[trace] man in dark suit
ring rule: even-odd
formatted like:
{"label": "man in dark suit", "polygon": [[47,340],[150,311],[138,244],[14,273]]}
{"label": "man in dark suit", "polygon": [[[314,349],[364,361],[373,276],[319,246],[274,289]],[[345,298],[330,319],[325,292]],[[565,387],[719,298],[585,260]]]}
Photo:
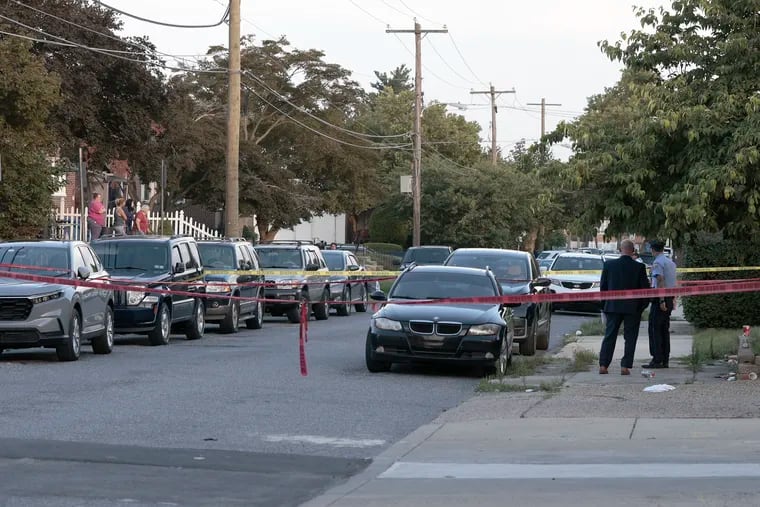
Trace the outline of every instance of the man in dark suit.
{"label": "man in dark suit", "polygon": [[[621,375],[630,375],[630,368],[632,368],[642,311],[647,305],[647,299],[627,299],[604,301],[604,311],[606,319],[605,335],[601,346],[599,362],[599,374],[608,374],[608,368],[612,360],[618,333],[623,324],[625,345],[624,355],[621,361]],[[632,256],[635,250],[632,240],[623,240],[620,247],[622,255],[617,259],[605,262],[601,277],[600,288],[602,292],[610,290],[622,290],[645,289],[649,288],[645,264],[635,261]]]}

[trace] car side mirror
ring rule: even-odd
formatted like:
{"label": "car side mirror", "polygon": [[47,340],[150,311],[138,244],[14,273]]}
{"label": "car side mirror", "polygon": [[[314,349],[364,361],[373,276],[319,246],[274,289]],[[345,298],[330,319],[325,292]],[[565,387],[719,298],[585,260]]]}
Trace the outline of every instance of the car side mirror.
{"label": "car side mirror", "polygon": [[92,272],[91,272],[90,268],[84,266],[80,266],[77,270],[77,275],[80,279],[84,280],[88,279],[91,275]]}
{"label": "car side mirror", "polygon": [[374,300],[375,301],[387,301],[387,297],[385,293],[381,290],[376,290],[370,294],[370,299]]}
{"label": "car side mirror", "polygon": [[176,274],[177,273],[183,273],[185,269],[184,266],[185,265],[181,262],[179,262],[175,264],[173,272]]}
{"label": "car side mirror", "polygon": [[361,268],[361,266],[355,265],[349,265],[348,268],[349,271],[359,271]]}
{"label": "car side mirror", "polygon": [[399,259],[393,259],[392,261],[392,265],[395,266],[400,266],[401,264],[401,260]]}
{"label": "car side mirror", "polygon": [[320,268],[319,264],[313,263],[306,265],[306,271],[316,271],[320,269]]}
{"label": "car side mirror", "polygon": [[551,285],[551,279],[544,277],[540,277],[538,278],[532,282],[532,286],[535,287],[539,287],[543,288],[548,287]]}

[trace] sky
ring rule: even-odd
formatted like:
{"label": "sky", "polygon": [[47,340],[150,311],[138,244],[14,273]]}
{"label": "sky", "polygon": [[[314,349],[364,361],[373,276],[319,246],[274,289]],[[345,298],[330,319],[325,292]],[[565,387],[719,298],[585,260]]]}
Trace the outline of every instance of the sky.
{"label": "sky", "polygon": [[[283,0],[263,2],[241,0],[241,34],[254,34],[257,40],[286,36],[294,48],[323,50],[326,61],[336,63],[352,71],[354,78],[368,90],[375,79],[373,71],[389,71],[402,64],[414,69],[414,34],[388,34],[385,29],[413,29],[415,17],[425,30],[447,28],[448,32],[427,34],[422,43],[423,87],[425,102],[435,101],[466,106],[450,106],[449,111],[481,124],[484,146],[490,146],[490,112],[487,95],[471,95],[471,91],[488,90],[491,83],[498,90],[516,90],[498,96],[497,141],[502,153],[508,153],[518,140],[536,141],[540,135],[540,107],[528,105],[546,99],[547,103],[562,104],[546,108],[546,130],[551,131],[559,121],[571,119],[582,112],[590,96],[602,92],[619,78],[621,64],[607,60],[596,44],[602,40],[617,41],[622,33],[640,27],[632,6],[655,8],[669,3],[665,0],[419,0]],[[227,25],[206,29],[168,28],[122,16],[124,23],[123,35],[148,36],[161,52],[177,55],[203,54],[212,45],[228,45]],[[141,17],[177,24],[210,24],[220,19],[226,7],[226,0],[105,0],[106,4]],[[571,153],[568,147],[556,146],[553,154],[565,160]]]}

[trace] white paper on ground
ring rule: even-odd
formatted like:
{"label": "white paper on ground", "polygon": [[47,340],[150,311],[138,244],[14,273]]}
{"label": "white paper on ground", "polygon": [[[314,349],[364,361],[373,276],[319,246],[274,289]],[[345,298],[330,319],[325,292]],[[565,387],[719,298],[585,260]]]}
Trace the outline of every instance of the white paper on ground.
{"label": "white paper on ground", "polygon": [[652,385],[647,387],[642,390],[645,392],[663,392],[675,390],[675,387],[671,385],[665,384],[655,384],[657,385]]}

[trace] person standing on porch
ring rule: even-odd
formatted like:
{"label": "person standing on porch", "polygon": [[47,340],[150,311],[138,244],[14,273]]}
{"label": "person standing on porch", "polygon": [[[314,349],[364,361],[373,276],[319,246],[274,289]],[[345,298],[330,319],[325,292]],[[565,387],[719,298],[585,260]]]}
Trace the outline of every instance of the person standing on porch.
{"label": "person standing on porch", "polygon": [[136,215],[134,225],[135,230],[135,234],[140,234],[144,235],[151,234],[150,226],[148,217],[150,212],[150,205],[144,204]]}
{"label": "person standing on porch", "polygon": [[100,193],[94,193],[93,197],[88,206],[88,211],[87,224],[90,231],[90,240],[98,239],[101,235],[102,231],[106,224],[106,209],[102,201],[102,197]]}
{"label": "person standing on porch", "polygon": [[121,197],[116,199],[115,203],[113,228],[115,235],[120,236],[124,236],[127,219],[127,215],[124,207],[125,199]]}

